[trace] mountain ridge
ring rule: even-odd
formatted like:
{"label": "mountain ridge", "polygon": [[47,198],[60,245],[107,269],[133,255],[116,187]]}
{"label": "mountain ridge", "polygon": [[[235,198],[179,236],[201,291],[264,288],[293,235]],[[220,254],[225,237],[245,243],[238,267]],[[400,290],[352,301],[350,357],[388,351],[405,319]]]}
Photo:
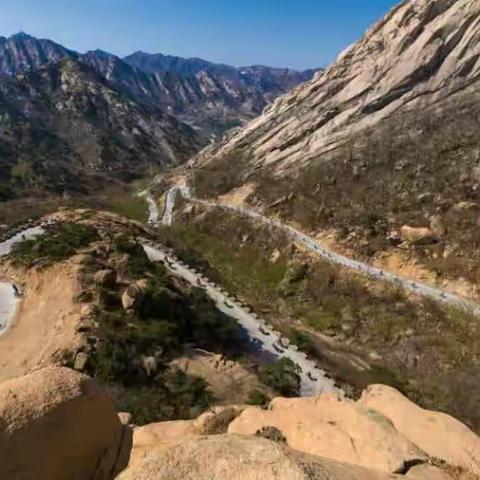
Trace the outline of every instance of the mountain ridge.
{"label": "mountain ridge", "polygon": [[2,154],[1,195],[5,200],[26,191],[48,191],[60,194],[77,191],[84,193],[107,181],[103,176],[127,180],[137,177],[150,166],[165,166],[178,165],[186,160],[203,145],[203,140],[189,127],[154,106],[142,105],[126,97],[112,86],[105,78],[87,64],[68,58],[0,81],[0,147]]}
{"label": "mountain ridge", "polygon": [[360,40],[343,51],[332,65],[309,81],[276,100],[264,113],[239,133],[224,150],[248,144],[257,161],[292,162],[311,159],[338,145],[338,139],[347,137],[353,131],[357,132],[389,116],[400,107],[417,103],[437,94],[451,92],[474,81],[480,67],[478,45],[479,3],[474,0],[437,0],[433,2],[402,2],[366,32]]}
{"label": "mountain ridge", "polygon": [[262,66],[243,67],[239,68],[218,64],[195,58],[188,59],[160,54],[136,53],[123,58],[99,49],[89,51],[83,54],[68,49],[48,39],[37,39],[25,33],[19,33],[8,38],[0,44],[0,75],[15,75],[65,58],[69,58],[84,62],[92,66],[116,86],[139,101],[155,105],[174,115],[208,134],[221,133],[256,116],[276,97],[311,77],[315,70],[300,72],[290,69],[281,69]]}

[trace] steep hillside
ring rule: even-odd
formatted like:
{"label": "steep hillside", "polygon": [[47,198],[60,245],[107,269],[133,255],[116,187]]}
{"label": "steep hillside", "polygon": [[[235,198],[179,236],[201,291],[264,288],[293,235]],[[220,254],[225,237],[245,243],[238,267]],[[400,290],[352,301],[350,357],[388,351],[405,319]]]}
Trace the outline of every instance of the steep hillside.
{"label": "steep hillside", "polygon": [[31,70],[52,62],[67,58],[81,61],[89,65],[106,78],[115,86],[137,100],[154,105],[172,114],[209,134],[222,132],[260,114],[267,104],[275,98],[313,76],[313,69],[303,72],[259,66],[240,68],[216,64],[199,59],[186,59],[158,54],[152,55],[138,52],[123,59],[98,49],[82,54],[67,49],[47,39],[37,39],[21,32],[9,38],[0,37],[0,75],[11,75]]}
{"label": "steep hillside", "polygon": [[23,194],[27,191],[48,191],[60,194],[72,192],[86,192],[93,189],[107,177],[114,177],[126,180],[137,177],[150,167],[176,165],[188,159],[201,145],[201,140],[190,128],[153,106],[136,103],[111,86],[105,79],[85,64],[70,60],[64,60],[11,78],[4,78],[0,83],[0,113],[1,189],[0,198],[6,199]]}
{"label": "steep hillside", "polygon": [[25,33],[21,32],[8,38],[0,37],[0,73],[4,75],[12,75],[40,67],[48,63],[56,62],[65,58],[77,58],[78,54],[48,39],[37,39]]}
{"label": "steep hillside", "polygon": [[317,74],[313,80],[280,99],[259,118],[238,134],[226,148],[247,147],[256,161],[277,162],[292,164],[313,159],[335,147],[341,139],[374,125],[402,109],[413,109],[440,102],[456,93],[473,91],[480,69],[480,24],[478,0],[422,0],[403,2],[369,30],[361,40],[343,52],[334,64],[325,71]]}
{"label": "steep hillside", "polygon": [[235,320],[222,313],[201,286],[192,285],[167,269],[163,263],[150,261],[137,237],[147,238],[156,244],[157,235],[154,230],[115,214],[82,209],[73,211],[64,210],[48,217],[49,227],[38,237],[15,244],[10,253],[0,259],[0,277],[13,279],[23,292],[21,305],[12,324],[0,339],[0,382],[52,365],[65,365],[88,373],[105,385],[121,410],[129,410],[137,424],[153,421],[195,417],[211,404],[247,403],[253,391],[265,400],[278,390],[268,388],[256,370],[264,361],[255,355],[248,346],[248,339]]}
{"label": "steep hillside", "polygon": [[[279,99],[259,117],[224,144],[210,148],[198,158],[195,179],[197,190],[205,195],[223,193],[251,180],[257,185],[249,201],[300,223],[306,229],[325,238],[326,233],[332,233],[338,249],[365,257],[394,254],[408,257],[396,262],[421,261],[420,270],[426,266],[428,277],[450,277],[466,283],[465,292],[470,291],[480,278],[480,258],[478,254],[479,168],[480,84],[480,2],[476,0],[419,0],[403,2],[369,30],[359,41],[341,54],[335,63],[312,80]],[[403,227],[423,227],[423,236],[414,238]],[[396,263],[382,257],[376,260]]]}

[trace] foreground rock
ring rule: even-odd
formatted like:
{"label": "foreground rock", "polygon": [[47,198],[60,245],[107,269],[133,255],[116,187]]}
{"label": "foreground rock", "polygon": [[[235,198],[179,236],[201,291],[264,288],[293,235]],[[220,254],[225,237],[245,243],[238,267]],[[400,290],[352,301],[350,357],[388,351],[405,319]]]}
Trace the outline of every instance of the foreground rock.
{"label": "foreground rock", "polygon": [[21,378],[8,381],[0,385],[0,478],[11,480],[49,480],[82,479],[112,480],[128,463],[131,446],[131,430],[121,424],[110,400],[99,388],[96,382],[86,376],[65,368],[48,367]]}
{"label": "foreground rock", "polygon": [[403,225],[400,230],[400,235],[403,240],[414,243],[418,243],[422,242],[425,243],[434,241],[435,234],[429,228],[423,227],[412,227],[407,225]]}
{"label": "foreground rock", "polygon": [[158,453],[165,450],[182,441],[189,439],[197,438],[203,435],[211,435],[215,434],[226,433],[229,425],[246,407],[241,405],[233,405],[231,406],[219,406],[213,407],[194,420],[179,420],[154,423],[139,427],[134,429],[132,455],[129,466],[130,468],[134,468],[153,452]]}
{"label": "foreground rock", "polygon": [[119,476],[119,480],[265,480],[310,480],[315,479],[344,480],[380,480],[394,477],[359,467],[300,453],[285,446],[262,438],[232,435],[217,435],[187,440],[165,450],[152,452],[133,467],[130,467]]}
{"label": "foreground rock", "polygon": [[433,458],[438,458],[452,465],[462,467],[480,476],[480,438],[467,427],[453,417],[442,413],[425,410],[416,405],[395,389],[384,385],[371,385],[364,391],[359,402],[367,408],[373,409],[388,418],[398,432],[402,434]]}
{"label": "foreground rock", "polygon": [[304,452],[387,472],[403,472],[408,464],[427,461],[425,453],[395,429],[388,420],[376,411],[350,401],[342,400],[332,394],[325,394],[318,397],[289,399],[277,398],[272,401],[268,410],[257,408],[248,408],[229,425],[228,433],[254,435],[264,427],[275,427],[282,433],[290,447]]}

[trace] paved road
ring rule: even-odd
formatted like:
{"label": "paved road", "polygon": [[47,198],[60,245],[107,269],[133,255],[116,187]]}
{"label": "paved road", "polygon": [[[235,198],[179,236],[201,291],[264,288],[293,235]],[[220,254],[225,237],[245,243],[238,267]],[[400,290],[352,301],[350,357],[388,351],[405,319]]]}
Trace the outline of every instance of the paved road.
{"label": "paved road", "polygon": [[408,290],[432,299],[467,309],[480,316],[480,305],[459,296],[423,283],[411,280],[392,273],[338,254],[319,245],[313,238],[290,226],[265,216],[253,210],[222,203],[213,202],[194,198],[187,187],[174,186],[167,192],[165,209],[162,222],[169,226],[172,221],[173,211],[177,195],[181,195],[185,198],[193,202],[207,206],[218,207],[249,217],[283,231],[291,238],[302,244],[313,253],[329,261],[381,280],[392,282]]}
{"label": "paved road", "polygon": [[343,391],[336,387],[333,380],[327,377],[324,371],[318,367],[314,361],[310,359],[294,345],[290,345],[287,339],[283,338],[280,333],[276,331],[265,322],[241,306],[224,291],[219,287],[210,282],[198,272],[179,261],[157,246],[143,244],[144,249],[151,261],[162,261],[172,273],[180,276],[193,285],[202,287],[214,302],[219,310],[236,320],[248,334],[252,342],[260,349],[278,358],[284,357],[289,358],[300,367],[301,391],[301,396],[314,396],[324,392],[335,392],[343,396]]}
{"label": "paved road", "polygon": [[148,205],[149,216],[147,222],[152,225],[156,225],[158,223],[159,213],[158,207],[156,202],[154,198],[148,189],[137,194],[137,196],[141,198],[145,198]]}

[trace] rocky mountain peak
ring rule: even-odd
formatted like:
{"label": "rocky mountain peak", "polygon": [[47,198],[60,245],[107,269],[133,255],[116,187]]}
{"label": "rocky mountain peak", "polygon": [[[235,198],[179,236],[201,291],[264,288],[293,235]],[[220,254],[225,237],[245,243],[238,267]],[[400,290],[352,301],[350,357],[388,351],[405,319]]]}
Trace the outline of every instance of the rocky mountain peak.
{"label": "rocky mountain peak", "polygon": [[239,133],[222,151],[223,152],[248,144],[255,160],[293,164],[299,160],[306,161],[334,148],[342,138],[376,124],[402,109],[410,109],[446,98],[460,91],[472,88],[477,81],[480,70],[480,2],[476,0],[411,0],[403,2],[367,31],[359,41],[345,50],[325,72],[317,73],[312,80],[281,97],[257,119]]}
{"label": "rocky mountain peak", "polygon": [[34,37],[22,31],[20,31],[15,34],[11,35],[8,40],[17,41],[34,40]]}

